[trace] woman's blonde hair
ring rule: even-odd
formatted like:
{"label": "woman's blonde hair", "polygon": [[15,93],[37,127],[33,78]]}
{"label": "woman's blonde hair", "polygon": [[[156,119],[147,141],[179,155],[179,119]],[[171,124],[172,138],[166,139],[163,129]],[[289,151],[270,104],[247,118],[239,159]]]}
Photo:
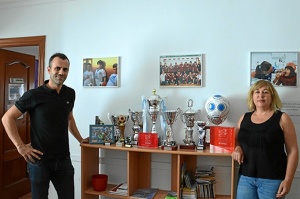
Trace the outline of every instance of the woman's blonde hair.
{"label": "woman's blonde hair", "polygon": [[252,111],[256,110],[256,107],[253,101],[253,95],[254,91],[266,86],[269,91],[270,91],[272,99],[272,101],[270,105],[270,108],[275,111],[278,110],[280,110],[282,108],[282,104],[278,94],[272,83],[266,80],[259,80],[252,85],[248,93],[247,100],[248,108],[251,112]]}

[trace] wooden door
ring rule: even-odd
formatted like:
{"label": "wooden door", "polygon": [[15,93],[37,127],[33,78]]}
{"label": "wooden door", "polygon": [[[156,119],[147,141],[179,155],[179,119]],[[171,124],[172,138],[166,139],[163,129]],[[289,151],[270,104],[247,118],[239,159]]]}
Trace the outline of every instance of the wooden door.
{"label": "wooden door", "polygon": [[[20,96],[21,94],[29,89],[34,88],[35,70],[35,57],[33,56],[0,49],[0,115],[2,119],[3,114],[11,107]],[[27,164],[23,157],[18,152],[16,148],[7,136],[2,123],[0,125],[0,198],[11,199],[16,199],[30,192],[30,182],[27,173]],[[29,117],[26,113],[22,117],[18,118],[17,123],[19,133],[24,143],[30,143]]]}

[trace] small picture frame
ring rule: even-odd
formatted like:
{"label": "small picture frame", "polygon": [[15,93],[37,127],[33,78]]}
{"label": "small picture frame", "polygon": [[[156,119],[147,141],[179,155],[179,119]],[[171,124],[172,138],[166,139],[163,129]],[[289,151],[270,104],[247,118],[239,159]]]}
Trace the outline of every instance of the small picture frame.
{"label": "small picture frame", "polygon": [[120,86],[120,57],[116,56],[118,57],[111,57],[89,58],[83,58],[83,87],[89,87],[106,88],[110,87],[112,88],[116,88]]}
{"label": "small picture frame", "polygon": [[90,125],[89,143],[92,144],[114,144],[115,142],[115,126],[113,125]]}
{"label": "small picture frame", "polygon": [[299,52],[251,52],[250,57],[251,61],[250,66],[250,85],[254,84],[257,81],[261,79],[271,82],[274,86],[291,87],[295,87],[299,85],[297,85],[298,62],[298,58]]}
{"label": "small picture frame", "polygon": [[193,54],[191,55],[172,55],[160,56],[160,64],[159,81],[160,87],[202,87],[203,83],[203,54]]}

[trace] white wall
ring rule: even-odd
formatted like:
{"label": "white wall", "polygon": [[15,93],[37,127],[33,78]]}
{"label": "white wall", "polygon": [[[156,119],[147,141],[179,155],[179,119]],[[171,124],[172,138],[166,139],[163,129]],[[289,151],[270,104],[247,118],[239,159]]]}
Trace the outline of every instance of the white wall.
{"label": "white wall", "polygon": [[[183,110],[187,109],[186,100],[190,98],[194,100],[194,109],[202,109],[202,119],[206,120],[204,106],[206,99],[215,94],[221,94],[229,100],[231,105],[228,119],[221,125],[228,126],[235,126],[239,116],[247,110],[245,100],[250,80],[250,52],[264,51],[269,52],[300,51],[300,31],[297,27],[299,23],[300,14],[298,10],[300,2],[296,0],[283,1],[279,0],[241,0],[163,0],[71,0],[33,6],[24,6],[6,9],[0,9],[0,38],[46,35],[46,61],[55,52],[60,51],[66,53],[71,61],[71,69],[66,84],[74,88],[77,93],[76,103],[74,113],[78,127],[85,138],[89,135],[89,125],[94,123],[94,119],[97,114],[108,125],[107,113],[116,114],[127,114],[128,108],[138,111],[141,107],[141,95],[150,96],[153,88],[162,97],[168,97],[167,108],[174,109],[178,107]],[[159,55],[178,55],[200,53],[205,55],[204,70],[204,86],[200,88],[159,88]],[[121,86],[117,88],[82,88],[82,59],[88,57],[106,57],[109,56],[121,56]],[[75,139],[71,137],[71,154],[76,160],[76,188],[80,190],[80,148]],[[298,100],[300,96],[299,88],[286,88],[278,87],[278,91],[283,101]],[[184,135],[184,125],[178,120],[174,126],[176,140],[181,141]],[[289,198],[295,198],[300,192],[295,188],[295,183],[299,183],[299,169]],[[126,135],[131,132],[131,121],[126,128]],[[299,144],[300,125],[296,124]],[[45,72],[45,78],[49,77]]]}

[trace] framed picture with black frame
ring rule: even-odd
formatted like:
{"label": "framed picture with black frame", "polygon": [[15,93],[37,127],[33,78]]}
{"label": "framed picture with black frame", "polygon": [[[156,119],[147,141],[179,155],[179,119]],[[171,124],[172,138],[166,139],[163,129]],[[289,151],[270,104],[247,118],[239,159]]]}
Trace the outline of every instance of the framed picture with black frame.
{"label": "framed picture with black frame", "polygon": [[115,126],[113,125],[90,125],[89,142],[91,144],[114,144],[115,142]]}

